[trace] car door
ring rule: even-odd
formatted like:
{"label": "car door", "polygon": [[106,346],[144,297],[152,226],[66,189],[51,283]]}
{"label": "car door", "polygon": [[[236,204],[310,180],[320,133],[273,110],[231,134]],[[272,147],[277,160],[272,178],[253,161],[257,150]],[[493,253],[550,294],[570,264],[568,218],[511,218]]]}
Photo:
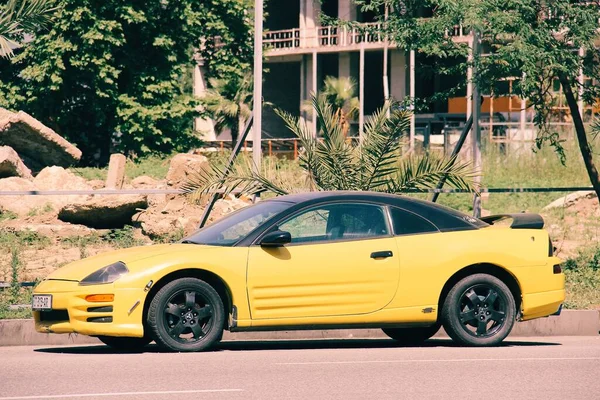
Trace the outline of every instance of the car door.
{"label": "car door", "polygon": [[301,211],[272,227],[270,231],[278,229],[291,233],[292,242],[282,247],[272,247],[250,246],[247,276],[247,286],[252,319],[297,318],[370,313],[383,308],[389,303],[395,294],[399,278],[399,263],[395,240],[392,236],[387,212],[385,208],[378,205],[363,203],[336,203],[315,206]]}
{"label": "car door", "polygon": [[402,256],[400,272],[401,278],[395,298],[392,306],[397,308],[426,307],[438,303],[440,293],[449,272],[444,269],[449,256],[447,251],[448,241],[447,233],[441,233],[435,225],[424,217],[403,209],[395,207],[389,207],[389,212],[394,230],[398,251]]}

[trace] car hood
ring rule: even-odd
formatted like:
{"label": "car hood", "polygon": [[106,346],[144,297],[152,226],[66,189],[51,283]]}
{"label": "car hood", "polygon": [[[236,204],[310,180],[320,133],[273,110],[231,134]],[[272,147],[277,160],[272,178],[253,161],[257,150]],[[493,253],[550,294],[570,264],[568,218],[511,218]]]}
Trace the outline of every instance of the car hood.
{"label": "car hood", "polygon": [[[101,268],[116,262],[120,261],[129,266],[130,263],[172,252],[195,250],[202,248],[207,248],[213,246],[208,246],[189,244],[163,244],[159,245],[151,245],[111,251],[73,262],[51,273],[46,279],[55,279],[76,281],[80,281],[92,273]],[[133,272],[130,267],[130,272]]]}

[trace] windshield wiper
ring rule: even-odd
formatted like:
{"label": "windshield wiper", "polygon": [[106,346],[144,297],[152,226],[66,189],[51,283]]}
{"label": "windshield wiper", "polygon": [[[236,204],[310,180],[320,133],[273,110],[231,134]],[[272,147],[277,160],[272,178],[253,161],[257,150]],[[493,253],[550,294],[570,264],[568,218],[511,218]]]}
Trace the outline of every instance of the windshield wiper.
{"label": "windshield wiper", "polygon": [[182,244],[199,244],[199,243],[189,240],[183,240],[179,242]]}

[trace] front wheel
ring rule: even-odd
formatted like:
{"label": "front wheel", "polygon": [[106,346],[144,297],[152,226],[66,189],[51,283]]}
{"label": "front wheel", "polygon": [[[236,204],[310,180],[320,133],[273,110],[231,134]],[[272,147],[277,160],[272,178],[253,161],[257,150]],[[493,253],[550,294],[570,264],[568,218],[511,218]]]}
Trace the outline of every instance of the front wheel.
{"label": "front wheel", "polygon": [[403,344],[412,345],[420,344],[424,342],[431,337],[437,333],[440,328],[440,324],[436,323],[435,325],[428,327],[404,328],[385,328],[381,330],[391,338]]}
{"label": "front wheel", "polygon": [[200,351],[208,349],[220,339],[225,321],[225,313],[223,303],[217,291],[207,283],[195,278],[182,278],[169,283],[159,290],[151,302],[148,312],[148,325],[158,345],[173,351],[183,352]]}
{"label": "front wheel", "polygon": [[493,346],[499,344],[507,337],[515,323],[516,313],[516,304],[513,296],[506,284],[496,277],[486,274],[474,274],[459,281],[450,291],[445,300],[442,311],[442,318],[444,327],[449,336],[458,343],[471,346]]}
{"label": "front wheel", "polygon": [[119,351],[128,352],[128,351],[133,352],[141,350],[153,340],[148,337],[143,337],[139,338],[135,337],[123,337],[101,336],[96,337],[103,343],[112,348]]}

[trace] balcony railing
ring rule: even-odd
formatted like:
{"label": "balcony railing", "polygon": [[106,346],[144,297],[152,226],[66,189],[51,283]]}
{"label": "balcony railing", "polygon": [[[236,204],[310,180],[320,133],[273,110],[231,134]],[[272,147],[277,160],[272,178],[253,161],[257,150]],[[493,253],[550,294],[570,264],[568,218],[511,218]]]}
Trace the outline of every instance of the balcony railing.
{"label": "balcony railing", "polygon": [[332,26],[320,26],[310,29],[303,29],[295,28],[286,30],[268,31],[265,32],[263,42],[266,50],[278,51],[277,50],[323,47],[329,47],[333,46],[344,47],[350,46],[362,43],[378,43],[383,41],[383,36],[378,33],[371,33],[379,31],[380,23],[369,23],[367,24],[362,24],[360,28],[352,28]]}
{"label": "balcony railing", "polygon": [[[364,23],[358,27],[318,26],[314,28],[306,29],[294,28],[285,30],[265,31],[263,42],[265,49],[271,52],[283,52],[296,49],[304,49],[330,47],[337,47],[341,48],[353,46],[363,43],[372,44],[384,42],[385,37],[379,33],[381,30],[381,23]],[[451,29],[446,31],[446,35],[456,38],[465,38],[469,36],[470,32],[462,27],[462,25],[456,25]]]}

